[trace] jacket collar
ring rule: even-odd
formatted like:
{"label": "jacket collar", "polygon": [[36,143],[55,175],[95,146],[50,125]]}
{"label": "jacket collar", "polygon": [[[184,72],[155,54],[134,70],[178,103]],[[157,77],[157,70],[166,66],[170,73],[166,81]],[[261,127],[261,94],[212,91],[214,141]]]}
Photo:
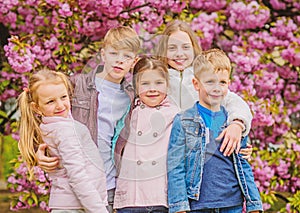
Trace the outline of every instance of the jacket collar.
{"label": "jacket collar", "polygon": [[46,124],[59,122],[62,121],[72,121],[73,119],[72,115],[71,114],[70,112],[67,118],[59,116],[55,116],[49,117],[43,116],[42,119],[42,123]]}
{"label": "jacket collar", "polygon": [[[164,101],[163,99],[162,102],[160,104],[155,107],[154,106],[153,108],[157,108],[162,106],[164,107],[168,107],[170,106],[170,102],[168,98],[169,97],[165,97]],[[152,107],[150,107],[146,105],[138,98],[136,98],[134,104],[136,106],[144,105],[144,106],[148,108],[152,108]]]}
{"label": "jacket collar", "polygon": [[188,67],[182,71],[179,71],[172,68],[169,68],[168,70],[170,74],[170,75],[174,76],[179,77],[182,75],[183,76],[187,76],[195,74],[193,72],[193,67],[191,66],[189,67]]}
{"label": "jacket collar", "polygon": [[199,115],[197,106],[197,102],[192,106],[194,107],[190,108],[183,112],[182,119],[187,120],[193,120],[195,122],[200,123],[204,125],[204,122],[201,116]]}

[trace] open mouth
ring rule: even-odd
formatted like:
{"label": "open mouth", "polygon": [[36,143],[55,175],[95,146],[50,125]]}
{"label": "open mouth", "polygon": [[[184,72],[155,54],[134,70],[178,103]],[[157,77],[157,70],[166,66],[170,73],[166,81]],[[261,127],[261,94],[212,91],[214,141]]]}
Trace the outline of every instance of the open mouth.
{"label": "open mouth", "polygon": [[185,64],[183,63],[187,60],[185,59],[173,59],[173,60],[176,64],[180,65]]}
{"label": "open mouth", "polygon": [[123,68],[117,66],[113,66],[114,71],[117,72],[122,72],[123,70]]}
{"label": "open mouth", "polygon": [[61,115],[59,114],[63,114],[66,110],[65,109],[60,111],[59,111],[54,114],[56,114]]}

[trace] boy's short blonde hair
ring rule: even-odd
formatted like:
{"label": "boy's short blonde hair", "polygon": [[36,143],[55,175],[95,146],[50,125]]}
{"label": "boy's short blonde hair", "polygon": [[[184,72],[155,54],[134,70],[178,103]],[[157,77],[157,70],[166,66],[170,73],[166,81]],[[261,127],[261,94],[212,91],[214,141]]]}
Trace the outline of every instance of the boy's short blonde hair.
{"label": "boy's short blonde hair", "polygon": [[230,77],[231,71],[231,63],[229,58],[224,51],[220,49],[214,48],[206,51],[203,51],[201,54],[196,57],[193,63],[194,76],[198,79],[199,79],[200,74],[204,72],[205,71],[210,71],[212,70],[213,72],[226,71],[228,72]]}
{"label": "boy's short blonde hair", "polygon": [[137,54],[140,48],[141,44],[141,42],[135,30],[130,27],[126,26],[120,26],[115,28],[111,28],[106,34],[103,41],[103,48],[108,47],[106,46],[111,46],[116,49],[119,50],[123,49],[131,51]]}

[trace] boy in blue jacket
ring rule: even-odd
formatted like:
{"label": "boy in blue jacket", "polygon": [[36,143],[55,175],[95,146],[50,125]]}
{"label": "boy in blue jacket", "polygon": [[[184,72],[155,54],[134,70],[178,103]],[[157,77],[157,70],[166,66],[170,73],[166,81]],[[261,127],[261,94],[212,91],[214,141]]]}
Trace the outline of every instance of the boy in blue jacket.
{"label": "boy in blue jacket", "polygon": [[[227,113],[221,103],[227,93],[230,80],[231,65],[229,59],[224,52],[218,49],[213,49],[205,51],[194,60],[194,75],[193,84],[199,96],[199,101],[195,103],[193,107],[177,115],[174,120],[168,150],[168,202],[170,212],[184,212],[188,211],[202,213],[218,212],[223,213],[241,213],[243,210],[243,203],[246,201],[247,212],[257,213],[263,211],[262,204],[257,186],[255,184],[252,170],[248,162],[238,154],[234,153],[229,156],[225,156],[219,151],[222,141],[214,140],[227,125]],[[246,147],[246,138],[242,138],[242,147]]]}

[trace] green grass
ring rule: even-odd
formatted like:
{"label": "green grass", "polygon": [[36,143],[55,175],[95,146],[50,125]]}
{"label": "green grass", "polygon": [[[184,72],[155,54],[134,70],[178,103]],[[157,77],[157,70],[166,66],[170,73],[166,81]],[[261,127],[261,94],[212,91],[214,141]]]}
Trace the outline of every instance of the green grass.
{"label": "green grass", "polygon": [[0,180],[4,180],[12,171],[13,173],[13,169],[10,163],[11,160],[16,159],[19,153],[18,146],[18,142],[14,139],[10,136],[12,135],[6,136],[0,135],[0,159],[1,163],[0,168]]}

